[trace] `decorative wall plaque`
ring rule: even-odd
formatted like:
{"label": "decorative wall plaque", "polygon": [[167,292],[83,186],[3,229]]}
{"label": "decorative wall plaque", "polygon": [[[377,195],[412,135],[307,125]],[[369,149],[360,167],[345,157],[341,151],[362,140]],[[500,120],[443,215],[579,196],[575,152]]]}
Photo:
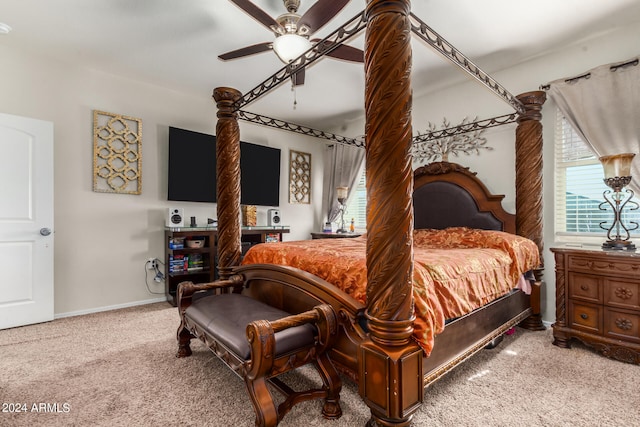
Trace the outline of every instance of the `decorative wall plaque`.
{"label": "decorative wall plaque", "polygon": [[311,203],[310,197],[311,195],[311,154],[290,150],[289,175],[289,186],[290,190],[289,202],[299,204],[307,204]]}
{"label": "decorative wall plaque", "polygon": [[142,153],[141,149],[142,139],[142,120],[137,118],[94,110],[93,119],[94,152],[93,159],[93,191],[98,192],[133,194],[141,194],[142,180]]}
{"label": "decorative wall plaque", "polygon": [[242,215],[242,226],[257,226],[257,206],[253,205],[241,205]]}

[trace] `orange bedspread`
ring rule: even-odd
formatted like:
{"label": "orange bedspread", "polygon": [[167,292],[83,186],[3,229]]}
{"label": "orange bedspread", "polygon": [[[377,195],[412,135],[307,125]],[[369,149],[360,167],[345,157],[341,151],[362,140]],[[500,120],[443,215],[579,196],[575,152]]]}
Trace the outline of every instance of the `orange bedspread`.
{"label": "orange bedspread", "polygon": [[[416,315],[414,326],[414,337],[428,356],[433,348],[434,337],[444,329],[445,320],[462,316],[511,291],[523,273],[540,265],[538,248],[531,240],[504,232],[481,230],[458,227],[444,230],[415,230],[414,235],[414,304]],[[310,240],[263,244],[252,247],[244,257],[242,264],[266,263],[292,266],[309,272],[333,284],[362,303],[366,305],[366,236],[355,238]]]}

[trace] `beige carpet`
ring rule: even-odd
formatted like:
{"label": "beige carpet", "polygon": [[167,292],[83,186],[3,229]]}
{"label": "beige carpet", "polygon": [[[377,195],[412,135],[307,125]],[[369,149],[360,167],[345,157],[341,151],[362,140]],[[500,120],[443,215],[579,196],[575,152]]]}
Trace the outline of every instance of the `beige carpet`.
{"label": "beige carpet", "polygon": [[[175,358],[178,318],[176,310],[164,302],[133,308],[57,320],[48,323],[0,331],[0,380],[0,426],[254,426],[254,416],[241,379],[231,372],[197,341],[193,341],[194,356],[183,359]],[[426,391],[425,402],[414,418],[415,426],[640,426],[640,367],[606,359],[577,344],[570,350],[553,347],[550,331],[532,332],[519,329],[494,350],[485,350]],[[369,417],[368,408],[360,401],[355,384],[345,381],[342,394],[343,418],[333,422],[321,419],[319,402],[307,402],[296,406],[280,426],[363,426]],[[309,370],[287,376],[295,385],[315,381]],[[27,413],[8,413],[25,406]]]}

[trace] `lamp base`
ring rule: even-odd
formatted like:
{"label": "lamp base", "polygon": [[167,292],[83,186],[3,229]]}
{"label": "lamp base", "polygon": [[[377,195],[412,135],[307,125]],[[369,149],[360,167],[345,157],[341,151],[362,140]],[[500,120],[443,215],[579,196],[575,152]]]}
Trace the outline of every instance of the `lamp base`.
{"label": "lamp base", "polygon": [[336,233],[347,233],[347,230],[342,228],[341,228],[337,230],[336,229]]}
{"label": "lamp base", "polygon": [[607,250],[621,250],[636,251],[636,246],[631,241],[625,240],[608,240],[602,244],[602,249]]}

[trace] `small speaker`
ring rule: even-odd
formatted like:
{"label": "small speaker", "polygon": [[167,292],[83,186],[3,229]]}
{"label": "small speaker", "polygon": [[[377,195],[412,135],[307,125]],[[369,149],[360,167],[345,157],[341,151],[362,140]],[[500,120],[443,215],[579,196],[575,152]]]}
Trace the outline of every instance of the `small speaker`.
{"label": "small speaker", "polygon": [[281,220],[280,213],[278,209],[268,209],[267,214],[267,220],[268,226],[272,226],[279,225],[281,224]]}
{"label": "small speaker", "polygon": [[184,210],[181,208],[169,208],[167,211],[166,226],[174,228],[183,227],[184,225]]}

